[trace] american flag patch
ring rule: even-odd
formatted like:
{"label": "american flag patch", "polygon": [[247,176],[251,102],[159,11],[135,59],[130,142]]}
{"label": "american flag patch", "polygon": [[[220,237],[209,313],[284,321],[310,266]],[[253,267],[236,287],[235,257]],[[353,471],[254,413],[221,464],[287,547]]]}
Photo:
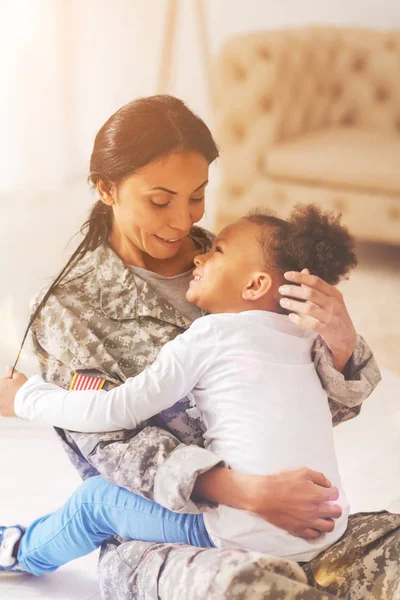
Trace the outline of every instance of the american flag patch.
{"label": "american flag patch", "polygon": [[70,385],[69,390],[77,391],[88,390],[97,390],[101,389],[106,381],[106,379],[104,378],[75,373],[72,380]]}

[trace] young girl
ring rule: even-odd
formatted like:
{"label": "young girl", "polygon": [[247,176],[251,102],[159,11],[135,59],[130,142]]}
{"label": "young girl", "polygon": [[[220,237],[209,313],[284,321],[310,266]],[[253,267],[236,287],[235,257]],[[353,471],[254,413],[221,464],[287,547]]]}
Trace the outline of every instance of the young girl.
{"label": "young girl", "polygon": [[25,530],[19,527],[3,528],[1,532],[0,567],[4,570],[22,570],[37,575],[55,570],[58,566],[93,550],[111,535],[144,541],[179,542],[205,547],[239,546],[302,562],[310,560],[341,537],[346,528],[349,507],[342,489],[334,450],[331,420],[326,394],[315,371],[312,354],[315,337],[294,324],[281,307],[285,271],[308,268],[312,273],[335,285],[356,263],[352,239],[337,217],[322,213],[315,205],[296,207],[288,221],[261,214],[250,215],[227,227],[218,235],[209,253],[197,256],[187,298],[209,314],[195,321],[187,331],[164,346],[153,364],[138,375],[112,391],[94,390],[68,392],[35,376],[27,380],[21,375],[10,381],[10,393],[16,393],[15,410],[17,415],[31,420],[40,419],[74,430],[87,431],[109,431],[134,427],[191,393],[205,425],[205,444],[233,469],[250,474],[267,474],[304,465],[324,473],[337,489],[335,496],[326,499],[338,501],[343,513],[330,531],[313,541],[295,537],[251,513],[221,505],[202,514],[178,514],[105,481],[100,476],[87,479],[58,512],[39,519]]}

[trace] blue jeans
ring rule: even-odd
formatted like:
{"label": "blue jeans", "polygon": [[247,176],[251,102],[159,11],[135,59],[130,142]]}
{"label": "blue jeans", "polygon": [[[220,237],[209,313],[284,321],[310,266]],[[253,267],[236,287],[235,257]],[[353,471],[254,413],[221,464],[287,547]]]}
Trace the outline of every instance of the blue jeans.
{"label": "blue jeans", "polygon": [[54,513],[38,519],[27,529],[21,540],[18,552],[18,560],[22,568],[33,575],[40,575],[51,572],[67,562],[87,554],[99,547],[101,543],[113,535],[118,535],[127,540],[137,540],[153,542],[179,542],[205,548],[214,546],[207,533],[202,514],[184,514],[172,512],[155,503],[108,482],[99,475],[85,481],[73,494],[63,507]]}

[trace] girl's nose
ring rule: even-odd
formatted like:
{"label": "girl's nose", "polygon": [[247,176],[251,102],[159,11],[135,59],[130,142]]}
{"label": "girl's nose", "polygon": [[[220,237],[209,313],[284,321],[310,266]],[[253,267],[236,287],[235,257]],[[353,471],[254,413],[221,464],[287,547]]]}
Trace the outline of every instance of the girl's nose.
{"label": "girl's nose", "polygon": [[204,265],[207,260],[209,253],[205,253],[207,254],[201,254],[196,256],[194,260],[194,263],[196,267],[200,267]]}

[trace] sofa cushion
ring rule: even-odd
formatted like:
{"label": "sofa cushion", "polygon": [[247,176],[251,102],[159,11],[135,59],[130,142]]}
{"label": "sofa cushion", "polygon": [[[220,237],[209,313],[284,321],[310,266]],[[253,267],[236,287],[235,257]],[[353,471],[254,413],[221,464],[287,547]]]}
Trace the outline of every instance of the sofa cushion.
{"label": "sofa cushion", "polygon": [[321,185],[331,185],[335,187],[356,189],[371,192],[378,192],[386,194],[400,194],[400,137],[399,133],[344,127],[338,127],[305,134],[290,141],[279,144],[269,150],[266,161],[266,174],[271,177]]}

